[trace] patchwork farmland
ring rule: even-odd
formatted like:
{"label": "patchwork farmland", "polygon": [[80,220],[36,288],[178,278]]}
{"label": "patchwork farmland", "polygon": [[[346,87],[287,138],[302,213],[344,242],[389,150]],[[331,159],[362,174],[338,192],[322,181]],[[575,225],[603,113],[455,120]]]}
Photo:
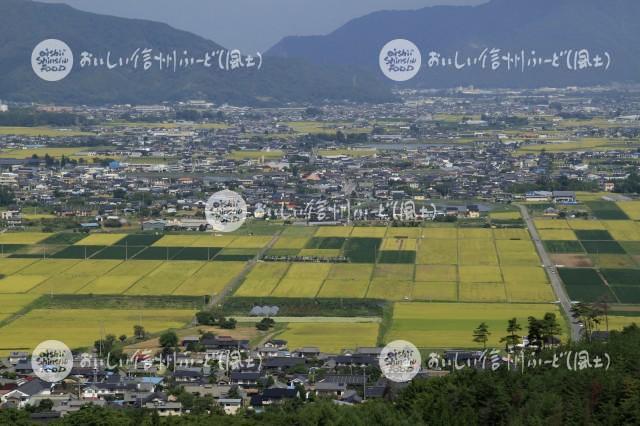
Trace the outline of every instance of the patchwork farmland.
{"label": "patchwork farmland", "polygon": [[638,202],[619,202],[601,201],[587,201],[583,204],[590,212],[590,218],[558,219],[540,218],[535,220],[535,225],[539,232],[547,251],[558,268],[558,272],[571,299],[577,301],[592,303],[605,301],[613,305],[631,305],[640,304],[640,228]]}
{"label": "patchwork farmland", "polygon": [[555,299],[527,231],[522,228],[505,228],[501,229],[457,227],[445,224],[425,227],[320,227],[314,234],[304,237],[281,236],[267,255],[275,256],[331,258],[343,257],[349,263],[265,262],[256,265],[236,292],[235,296],[254,297],[363,298],[396,301],[499,302],[551,302]]}
{"label": "patchwork farmland", "polygon": [[[317,227],[272,225],[222,236],[201,233],[179,234],[102,234],[14,232],[0,235],[0,352],[15,348],[28,348],[41,337],[37,332],[19,337],[40,322],[47,322],[48,335],[80,346],[92,344],[106,326],[109,333],[129,332],[140,321],[151,331],[182,327],[192,321],[194,313],[213,297],[223,293],[222,313],[246,317],[248,309],[229,311],[226,306],[271,303],[286,307],[304,300],[335,307],[335,312],[316,312],[311,308],[293,315],[335,316],[336,322],[281,323],[278,335],[295,346],[319,345],[325,351],[337,351],[353,345],[372,346],[398,338],[410,339],[423,348],[452,347],[479,347],[471,338],[471,330],[485,319],[498,337],[509,319],[554,312],[561,319],[554,294],[527,230],[522,227],[518,211],[492,213],[491,221],[499,226],[490,228],[477,223],[453,224],[431,222],[420,227],[369,226],[335,226]],[[640,227],[628,216],[640,217],[635,205],[623,205],[616,209],[600,203],[593,207],[609,218],[600,220],[535,220],[546,247],[558,264],[562,260],[561,275],[573,299],[589,301],[608,295],[614,303],[640,303],[635,293],[640,255]],[[386,317],[387,322],[352,322],[350,316]],[[126,301],[111,304],[111,310],[99,309],[97,298]],[[162,306],[149,306],[144,301],[151,297],[162,297]],[[612,324],[625,324],[628,314],[618,314]],[[55,304],[70,297],[76,302],[70,307]],[[350,330],[341,341],[333,329]],[[47,309],[50,300],[55,309]]]}

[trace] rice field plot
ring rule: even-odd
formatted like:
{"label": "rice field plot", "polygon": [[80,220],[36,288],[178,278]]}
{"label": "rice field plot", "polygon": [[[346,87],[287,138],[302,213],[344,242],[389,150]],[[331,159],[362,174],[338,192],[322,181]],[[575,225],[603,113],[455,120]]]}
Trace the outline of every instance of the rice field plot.
{"label": "rice field plot", "polygon": [[166,329],[181,328],[193,319],[194,310],[163,309],[122,310],[104,309],[39,309],[33,310],[4,327],[0,328],[0,352],[6,352],[14,348],[31,351],[42,341],[53,339],[62,341],[72,349],[92,347],[94,341],[100,338],[102,334],[132,335],[134,325],[142,325],[148,333],[156,333]]}
{"label": "rice field plot", "polygon": [[216,294],[223,290],[229,283],[234,278],[242,271],[246,264],[243,262],[207,262],[204,266],[180,285],[173,293],[173,295],[209,295]]}
{"label": "rice field plot", "polygon": [[26,267],[20,270],[17,274],[24,275],[53,275],[62,273],[80,262],[80,260],[73,259],[42,259],[30,264]]}
{"label": "rice field plot", "polygon": [[0,298],[0,322],[12,315],[18,312],[24,308],[41,296],[37,294],[3,294]]}
{"label": "rice field plot", "polygon": [[534,224],[536,229],[540,230],[553,229],[562,230],[566,230],[571,229],[568,222],[562,219],[534,219]]}
{"label": "rice field plot", "polygon": [[520,211],[516,210],[513,211],[493,212],[492,211],[489,215],[491,219],[502,220],[513,220],[522,219]]}
{"label": "rice field plot", "polygon": [[273,237],[271,236],[237,236],[234,240],[229,242],[224,248],[253,249],[259,249],[265,246],[270,242]]}
{"label": "rice field plot", "polygon": [[332,265],[330,264],[306,263],[300,264],[292,264],[289,268],[286,273],[272,293],[272,297],[315,297],[318,293],[325,279],[329,273]]}
{"label": "rice field plot", "polygon": [[605,230],[605,226],[603,222],[598,220],[592,220],[577,219],[568,221],[570,228],[576,231],[588,231]]}
{"label": "rice field plot", "polygon": [[324,298],[362,298],[366,295],[369,284],[369,278],[364,279],[326,279],[322,285],[317,297]]}
{"label": "rice field plot", "polygon": [[640,288],[633,286],[611,286],[612,290],[620,301],[620,303],[627,304],[640,304]]}
{"label": "rice field plot", "polygon": [[121,234],[99,233],[90,234],[84,238],[76,242],[75,245],[90,246],[109,246],[114,244],[127,237],[127,234]]}
{"label": "rice field plot", "polygon": [[458,301],[458,284],[455,282],[422,282],[416,281],[413,286],[411,300],[434,301],[450,301],[454,302]]}
{"label": "rice field plot", "polygon": [[493,231],[488,228],[466,228],[462,227],[458,229],[458,238],[466,240],[467,239],[493,239]]}
{"label": "rice field plot", "polygon": [[636,269],[601,269],[603,276],[619,299],[621,303],[630,304],[635,304],[640,303],[640,270]]}
{"label": "rice field plot", "polygon": [[530,236],[527,229],[519,228],[502,228],[500,229],[494,229],[493,232],[494,238],[497,240],[530,240]]}
{"label": "rice field plot", "polygon": [[176,257],[184,248],[183,247],[155,246],[150,246],[139,252],[132,258],[135,260],[163,260],[167,261],[172,259]]}
{"label": "rice field plot", "polygon": [[256,257],[255,254],[251,255],[245,254],[219,254],[213,259],[216,261],[224,261],[241,262],[245,262],[253,259]]}
{"label": "rice field plot", "polygon": [[196,260],[207,261],[211,259],[219,253],[222,249],[218,248],[200,247],[186,247],[178,252],[171,260]]}
{"label": "rice field plot", "polygon": [[28,250],[29,246],[21,244],[0,244],[0,257],[6,257],[11,254],[18,252],[23,252],[26,250]]}
{"label": "rice field plot", "polygon": [[265,256],[274,256],[278,257],[280,256],[284,257],[289,256],[298,256],[301,250],[297,249],[278,249],[270,248],[272,249],[268,249],[265,253]]}
{"label": "rice field plot", "polygon": [[640,202],[636,201],[622,201],[616,203],[619,208],[632,220],[640,220]]}
{"label": "rice field plot", "polygon": [[393,238],[384,238],[381,248],[382,251],[389,251],[393,250],[402,251],[415,251],[417,247],[417,239],[412,239],[397,237]]}
{"label": "rice field plot", "polygon": [[148,246],[152,245],[161,238],[164,237],[160,234],[146,233],[142,233],[140,234],[129,234],[125,237],[113,244],[116,245],[141,246]]}
{"label": "rice field plot", "polygon": [[[154,260],[137,260],[133,261],[121,262],[116,265],[105,274],[107,276],[125,276],[138,275],[143,276],[152,272],[164,264],[162,261]],[[178,269],[182,264],[180,261],[173,264]],[[167,265],[169,266],[173,263],[168,262]]]}
{"label": "rice field plot", "polygon": [[38,286],[30,290],[30,293],[41,295],[44,294],[73,294],[77,292],[87,285],[87,284],[96,279],[96,276],[88,275],[72,275],[66,273],[52,276],[39,284]]}
{"label": "rice field plot", "polygon": [[498,265],[498,259],[494,242],[492,239],[469,239],[459,242],[458,246],[459,258],[459,265]]}
{"label": "rice field plot", "polygon": [[66,274],[71,275],[83,275],[100,276],[105,274],[120,265],[122,262],[118,260],[96,260],[91,259],[87,260],[82,260],[78,262],[73,266],[65,271]]}
{"label": "rice field plot", "polygon": [[307,226],[285,226],[281,234],[282,237],[310,237],[314,235],[317,230],[317,227]]}
{"label": "rice field plot", "polygon": [[422,282],[458,282],[458,274],[457,267],[453,265],[416,265],[415,270],[415,281]]}
{"label": "rice field plot", "polygon": [[27,245],[36,244],[54,235],[50,233],[32,232],[5,232],[0,234],[0,244],[23,244]]}
{"label": "rice field plot", "polygon": [[459,271],[460,281],[470,283],[482,283],[501,282],[503,281],[500,267],[496,266],[487,266],[481,265],[479,266],[460,266]]}
{"label": "rice field plot", "polygon": [[590,303],[600,301],[605,299],[611,302],[615,302],[616,298],[594,269],[585,269],[559,268],[558,272],[565,285],[570,298],[575,301],[580,301]]}
{"label": "rice field plot", "polygon": [[378,279],[400,280],[404,280],[413,281],[414,277],[414,265],[394,264],[379,264],[375,266],[373,278]]}
{"label": "rice field plot", "polygon": [[86,234],[75,232],[61,232],[52,235],[45,239],[40,242],[41,244],[54,245],[69,245],[73,244],[82,239],[86,237]]}
{"label": "rice field plot", "polygon": [[604,230],[575,230],[574,232],[580,241],[614,241],[611,235],[608,231]]}
{"label": "rice field plot", "polygon": [[620,241],[640,241],[640,224],[633,221],[618,220],[616,221],[603,221],[605,227],[609,232],[614,239]]}
{"label": "rice field plot", "polygon": [[295,250],[303,249],[310,239],[306,237],[286,237],[280,236],[272,247],[274,249],[297,249]]}
{"label": "rice field plot", "polygon": [[135,295],[169,295],[184,282],[201,268],[205,262],[189,261],[177,261],[175,262],[165,262],[138,281],[130,288],[126,292],[126,294]]}
{"label": "rice field plot", "polygon": [[499,259],[501,265],[537,265],[540,261],[534,246],[531,241],[515,240],[497,240],[495,241]]}
{"label": "rice field plot", "polygon": [[476,302],[502,302],[506,301],[506,290],[503,282],[460,282],[459,287],[459,301]]}
{"label": "rice field plot", "polygon": [[551,286],[544,271],[541,267],[521,266],[502,266],[502,272],[505,284],[507,297],[507,301],[512,302],[552,302],[556,300]]}
{"label": "rice field plot", "polygon": [[457,239],[422,239],[419,242],[416,258],[416,263],[421,264],[433,264],[437,265],[456,264],[458,263],[458,243]]}
{"label": "rice field plot", "polygon": [[373,226],[357,226],[353,228],[350,237],[355,238],[384,238],[387,231],[387,227]]}
{"label": "rice field plot", "polygon": [[590,255],[593,264],[600,269],[615,268],[633,268],[637,266],[637,264],[631,256],[619,254],[600,254],[596,255]]}
{"label": "rice field plot", "polygon": [[254,266],[245,278],[242,284],[235,293],[235,296],[250,297],[262,297],[269,296],[278,284],[281,279],[287,271],[289,267],[289,263],[273,262],[260,262]]}
{"label": "rice field plot", "polygon": [[314,237],[309,240],[304,248],[309,249],[331,249],[340,250],[343,246],[345,242],[345,238],[339,237]]}
{"label": "rice field plot", "polygon": [[134,274],[130,275],[109,275],[97,277],[87,285],[76,291],[77,294],[87,294],[110,295],[118,295],[123,293],[133,286],[138,281],[142,278],[142,275]]}
{"label": "rice field plot", "polygon": [[47,275],[11,275],[0,279],[0,294],[11,293],[26,293],[50,277]]}
{"label": "rice field plot", "polygon": [[232,248],[226,247],[228,248],[224,248],[218,253],[221,255],[248,255],[255,256],[259,251],[259,249],[253,248]]}
{"label": "rice field plot", "polygon": [[[199,235],[165,235],[153,244],[154,247],[184,247],[193,246],[191,245],[201,238]],[[209,238],[213,239],[212,237]]]}
{"label": "rice field plot", "polygon": [[603,220],[628,220],[629,218],[625,213],[616,203],[607,201],[586,201],[585,204],[592,212],[596,218]]}
{"label": "rice field plot", "polygon": [[127,260],[135,257],[139,253],[147,248],[144,246],[130,246],[108,246],[94,254],[91,258],[93,259],[116,260]]}
{"label": "rice field plot", "polygon": [[548,312],[555,313],[563,328],[563,337],[567,337],[567,328],[563,318],[557,306],[550,304],[518,304],[496,303],[439,303],[401,302],[394,305],[393,318],[391,328],[384,338],[385,342],[401,339],[409,341],[421,348],[481,348],[482,344],[474,342],[472,335],[473,331],[481,322],[485,322],[489,327],[491,334],[487,343],[488,347],[502,348],[504,344],[500,342],[500,338],[506,333],[507,321],[515,316],[521,325],[526,328],[527,319],[530,315],[540,319]]}
{"label": "rice field plot", "polygon": [[635,257],[640,256],[640,241],[619,241],[619,242],[626,252],[627,253]]}
{"label": "rice field plot", "polygon": [[328,353],[340,353],[345,349],[355,349],[359,347],[372,347],[376,346],[379,324],[377,323],[359,323],[355,322],[333,323],[312,322],[314,323],[288,323],[285,329],[282,333],[277,335],[277,338],[286,340],[290,350],[309,346],[317,347],[322,351]]}
{"label": "rice field plot", "polygon": [[633,324],[640,325],[640,316],[630,316],[632,315],[627,316],[623,315],[608,315],[607,320],[609,330],[621,330]]}
{"label": "rice field plot", "polygon": [[578,239],[576,235],[573,230],[567,229],[539,229],[538,233],[541,240],[546,240],[569,241],[577,241]]}
{"label": "rice field plot", "polygon": [[[87,261],[87,268],[94,263],[96,276],[94,280],[77,291],[78,294],[120,294],[124,292],[144,276],[159,267],[163,263],[160,261],[138,260],[125,262],[102,260],[104,261],[94,261],[91,260]],[[74,271],[77,266],[68,271],[68,273],[76,273],[81,270]]]}
{"label": "rice field plot", "polygon": [[546,251],[550,253],[585,253],[584,249],[579,241],[567,241],[549,240],[543,242],[545,247]]}
{"label": "rice field plot", "polygon": [[372,264],[357,264],[339,263],[337,264],[333,264],[327,276],[327,279],[338,280],[351,280],[368,281],[373,273],[374,267]]}
{"label": "rice field plot", "polygon": [[435,227],[428,227],[423,229],[423,238],[429,239],[458,240],[458,229],[455,227],[441,227],[443,228]]}
{"label": "rice field plot", "polygon": [[322,226],[318,227],[315,233],[315,237],[335,237],[346,238],[350,236],[353,227],[349,226]]}
{"label": "rice field plot", "polygon": [[298,252],[298,256],[309,257],[315,257],[324,258],[337,257],[341,255],[341,249],[303,249]]}
{"label": "rice field plot", "polygon": [[86,259],[90,258],[97,253],[106,248],[106,246],[82,245],[73,245],[65,248],[47,257],[55,259]]}
{"label": "rice field plot", "polygon": [[381,242],[381,239],[377,238],[348,238],[344,245],[344,255],[354,263],[374,263],[376,259]]}
{"label": "rice field plot", "polygon": [[370,283],[366,296],[366,298],[372,299],[393,300],[410,300],[412,295],[413,281],[407,280],[394,279],[384,278],[385,279],[378,278],[374,278]]}
{"label": "rice field plot", "polygon": [[626,253],[620,244],[616,241],[589,241],[583,240],[581,242],[587,253],[596,255],[601,254],[626,254]]}
{"label": "rice field plot", "polygon": [[[233,235],[225,235],[207,234],[202,235],[197,235],[195,239],[190,241],[189,247],[197,247],[224,248],[230,245],[237,237]],[[247,244],[244,240],[242,243]]]}
{"label": "rice field plot", "polygon": [[416,251],[380,251],[379,263],[394,264],[414,264],[416,257]]}
{"label": "rice field plot", "polygon": [[38,261],[37,259],[29,259],[7,258],[2,258],[0,261],[0,274],[5,276],[13,274],[21,270]]}
{"label": "rice field plot", "polygon": [[418,227],[388,227],[385,236],[387,238],[395,238],[412,239],[419,238],[422,233],[422,229]]}

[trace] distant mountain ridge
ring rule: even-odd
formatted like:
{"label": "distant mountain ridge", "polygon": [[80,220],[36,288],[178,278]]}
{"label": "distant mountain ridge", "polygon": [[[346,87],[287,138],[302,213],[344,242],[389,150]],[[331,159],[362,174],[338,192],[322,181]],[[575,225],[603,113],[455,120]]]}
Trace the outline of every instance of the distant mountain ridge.
{"label": "distant mountain ridge", "polygon": [[[493,0],[488,3],[476,6],[435,6],[412,11],[380,11],[351,21],[330,34],[323,36],[286,37],[268,51],[268,55],[290,58],[302,58],[320,64],[349,64],[361,66],[379,74],[378,57],[381,48],[391,39],[402,38],[411,40],[420,48],[423,59],[423,68],[416,78],[405,85],[438,88],[473,84],[482,87],[523,87],[585,85],[619,82],[640,82],[640,1],[634,0]],[[541,67],[534,72],[488,72],[470,68],[460,71],[424,68],[429,50],[452,55],[455,51],[471,55],[480,53],[484,48],[499,48],[505,51],[519,52],[523,49],[549,54],[562,49],[589,49],[592,53],[609,51],[613,59],[611,68],[606,73],[598,70],[566,72]]]}
{"label": "distant mountain ridge", "polygon": [[[203,98],[219,103],[266,105],[320,100],[387,101],[393,99],[389,90],[374,73],[361,71],[351,66],[312,64],[305,60],[281,58],[264,58],[262,69],[224,71],[214,68],[194,67],[176,72],[152,70],[144,72],[127,67],[110,70],[95,68],[79,69],[80,51],[103,53],[111,49],[114,58],[129,56],[138,48],[153,48],[155,52],[177,50],[202,54],[223,48],[218,44],[187,32],[174,29],[168,25],[149,21],[120,18],[84,12],[63,4],[40,3],[27,0],[0,0],[0,99],[81,104],[126,103],[144,104],[165,101]],[[62,81],[52,83],[40,80],[31,69],[30,59],[33,48],[40,42],[49,38],[60,39],[68,44],[74,53],[74,68],[70,75]]]}

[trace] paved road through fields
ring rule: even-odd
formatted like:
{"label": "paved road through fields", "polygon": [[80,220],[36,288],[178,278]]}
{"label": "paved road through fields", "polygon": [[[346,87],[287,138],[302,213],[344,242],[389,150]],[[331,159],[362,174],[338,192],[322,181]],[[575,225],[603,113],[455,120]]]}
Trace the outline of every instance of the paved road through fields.
{"label": "paved road through fields", "polygon": [[581,327],[574,322],[571,312],[571,302],[566,292],[563,284],[559,276],[554,263],[549,256],[542,242],[532,219],[525,205],[518,205],[521,211],[522,216],[528,228],[542,263],[552,285],[555,294],[558,299],[563,310],[569,322],[571,333],[571,339],[575,341],[579,340],[582,332]]}

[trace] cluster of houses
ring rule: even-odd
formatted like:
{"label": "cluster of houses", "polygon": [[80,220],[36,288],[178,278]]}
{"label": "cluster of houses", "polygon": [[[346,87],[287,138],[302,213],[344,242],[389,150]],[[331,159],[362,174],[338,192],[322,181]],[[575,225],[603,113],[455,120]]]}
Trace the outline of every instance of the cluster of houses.
{"label": "cluster of houses", "polygon": [[[530,145],[545,146],[552,136],[570,142],[585,138],[614,138],[622,145],[640,135],[639,127],[615,119],[606,127],[592,128],[587,125],[563,128],[556,103],[562,105],[562,114],[580,114],[588,117],[613,116],[620,110],[636,111],[640,104],[633,97],[621,103],[603,95],[579,97],[570,91],[562,90],[520,93],[501,91],[458,90],[437,94],[412,91],[401,94],[406,102],[380,105],[325,105],[318,107],[259,108],[220,106],[202,101],[146,106],[73,107],[63,109],[95,121],[82,130],[96,133],[92,136],[22,136],[0,135],[0,150],[12,150],[16,158],[0,158],[0,184],[16,192],[16,205],[35,204],[70,221],[82,222],[89,229],[103,225],[96,216],[111,224],[126,220],[137,223],[144,214],[144,229],[157,230],[161,228],[195,230],[207,225],[200,213],[208,194],[223,188],[239,189],[251,207],[259,204],[267,208],[253,213],[268,220],[265,210],[301,209],[320,199],[329,205],[340,204],[376,205],[399,201],[478,200],[482,202],[507,202],[519,196],[512,188],[534,185],[543,177],[566,177],[576,181],[591,182],[604,191],[613,191],[615,182],[626,177],[623,165],[637,163],[640,152],[630,149],[615,149],[554,152],[553,158],[543,152],[529,151],[515,152]],[[64,160],[25,155],[38,147],[84,147]],[[194,110],[222,120],[214,126],[175,121],[184,110]],[[525,199],[573,203],[572,194],[537,192],[526,193]],[[17,207],[3,219],[8,226],[20,226],[24,220]],[[171,126],[119,122],[121,116],[143,121],[173,120]],[[476,216],[474,209],[455,212],[452,206],[444,214]],[[513,116],[528,118],[518,125],[508,124]],[[446,121],[440,114],[462,117],[459,121]],[[317,123],[315,129],[295,124],[311,121]],[[329,134],[320,140],[305,131]]]}
{"label": "cluster of houses", "polygon": [[[163,355],[159,351],[137,351],[129,355],[128,362],[107,366],[99,360],[95,351],[88,354],[74,354],[73,369],[62,382],[50,383],[42,380],[34,373],[28,352],[13,352],[7,357],[0,360],[0,408],[38,408],[45,399],[48,403],[46,410],[32,410],[34,419],[48,419],[57,418],[78,410],[87,404],[120,408],[135,407],[155,410],[162,416],[177,416],[188,414],[191,409],[180,397],[181,392],[210,400],[210,410],[219,409],[232,416],[242,409],[258,412],[293,399],[307,401],[325,398],[340,404],[353,405],[380,398],[392,398],[408,384],[388,380],[380,371],[380,347],[363,347],[336,354],[323,353],[316,347],[304,347],[290,351],[285,340],[273,339],[251,350],[247,340],[239,340],[226,336],[203,335],[181,338],[179,350]],[[421,378],[439,377],[450,373],[454,359],[456,365],[481,368],[470,360],[481,360],[483,352],[447,351],[443,357],[445,368],[422,368],[416,377]],[[198,351],[187,351],[194,343],[199,345]],[[499,363],[507,363],[507,359],[500,358]]]}

